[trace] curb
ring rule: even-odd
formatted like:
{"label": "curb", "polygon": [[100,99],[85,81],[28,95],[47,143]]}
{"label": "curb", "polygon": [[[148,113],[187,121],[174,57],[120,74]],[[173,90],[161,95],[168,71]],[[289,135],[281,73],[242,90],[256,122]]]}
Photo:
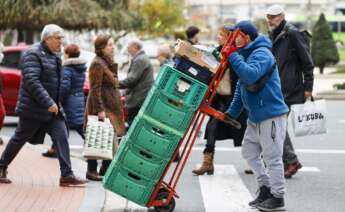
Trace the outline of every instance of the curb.
{"label": "curb", "polygon": [[321,92],[316,94],[315,98],[319,99],[320,97],[320,99],[333,100],[345,100],[345,90],[329,90],[331,91],[327,91]]}

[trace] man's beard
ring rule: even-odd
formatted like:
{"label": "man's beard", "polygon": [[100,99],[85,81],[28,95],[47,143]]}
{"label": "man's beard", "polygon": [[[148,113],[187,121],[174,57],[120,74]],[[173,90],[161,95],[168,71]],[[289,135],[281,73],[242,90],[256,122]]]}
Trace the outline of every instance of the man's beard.
{"label": "man's beard", "polygon": [[61,57],[62,55],[62,48],[57,49],[59,50],[53,52],[56,56]]}
{"label": "man's beard", "polygon": [[269,31],[271,31],[271,32],[275,30],[277,27],[278,26],[273,25],[272,26],[268,26]]}

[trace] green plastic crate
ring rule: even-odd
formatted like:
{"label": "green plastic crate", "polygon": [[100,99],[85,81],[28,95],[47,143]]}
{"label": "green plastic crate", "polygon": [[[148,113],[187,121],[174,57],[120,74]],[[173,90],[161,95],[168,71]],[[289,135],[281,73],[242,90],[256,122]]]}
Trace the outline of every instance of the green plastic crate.
{"label": "green plastic crate", "polygon": [[168,126],[182,133],[183,134],[189,125],[192,118],[198,107],[198,105],[193,106],[185,104],[183,101],[175,96],[168,94],[163,91],[157,90],[149,94],[149,101],[145,101],[145,102],[141,108],[140,112],[149,117],[158,121],[164,125]]}
{"label": "green plastic crate", "polygon": [[186,105],[197,107],[199,106],[208,88],[208,86],[189,76],[168,65],[164,65],[160,70],[159,74],[155,82],[155,90],[163,91],[163,92],[175,97],[181,102],[182,102]]}
{"label": "green plastic crate", "polygon": [[118,160],[119,157],[122,157],[124,151],[127,147],[127,146],[129,143],[126,138],[127,137],[123,137],[121,140],[120,144],[119,145],[118,149],[115,154],[113,160]]}
{"label": "green plastic crate", "polygon": [[145,206],[149,200],[154,188],[156,183],[148,179],[138,175],[122,166],[117,163],[112,163],[112,166],[108,167],[107,176],[106,174],[103,180],[103,184],[106,189],[111,191],[123,197],[140,205]]}
{"label": "green plastic crate", "polygon": [[129,143],[139,146],[145,150],[161,158],[166,159],[171,157],[183,135],[182,133],[172,129],[153,119],[140,113],[133,122],[124,140]]}
{"label": "green plastic crate", "polygon": [[148,151],[142,149],[137,146],[129,144],[131,145],[126,145],[125,149],[122,153],[117,162],[118,163],[132,171],[139,176],[143,176],[144,177],[152,180],[156,182],[159,180],[167,164],[170,159],[171,158],[163,159],[154,155]]}

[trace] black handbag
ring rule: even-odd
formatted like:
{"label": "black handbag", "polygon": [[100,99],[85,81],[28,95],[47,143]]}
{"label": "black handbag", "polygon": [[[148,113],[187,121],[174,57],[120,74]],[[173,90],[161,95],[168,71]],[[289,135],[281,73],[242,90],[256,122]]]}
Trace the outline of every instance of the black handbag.
{"label": "black handbag", "polygon": [[254,93],[260,92],[264,87],[266,82],[270,78],[276,67],[276,62],[275,62],[268,72],[267,72],[261,77],[253,84],[249,85],[246,84],[241,81],[241,84],[243,84],[247,91]]}

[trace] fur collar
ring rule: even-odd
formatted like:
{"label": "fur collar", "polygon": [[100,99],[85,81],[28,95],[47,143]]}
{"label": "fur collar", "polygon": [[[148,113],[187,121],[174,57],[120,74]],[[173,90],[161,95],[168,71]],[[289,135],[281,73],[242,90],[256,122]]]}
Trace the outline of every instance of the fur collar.
{"label": "fur collar", "polygon": [[77,65],[86,64],[87,62],[85,59],[81,58],[69,58],[63,61],[63,63],[64,67],[66,65]]}

